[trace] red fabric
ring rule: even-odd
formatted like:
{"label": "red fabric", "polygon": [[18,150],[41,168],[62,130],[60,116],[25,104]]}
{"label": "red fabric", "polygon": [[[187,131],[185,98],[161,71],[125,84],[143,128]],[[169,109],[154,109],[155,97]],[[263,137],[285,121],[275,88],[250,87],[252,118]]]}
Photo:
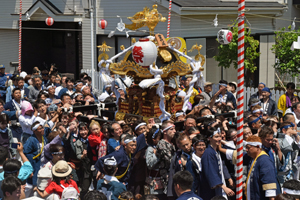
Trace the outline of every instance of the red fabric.
{"label": "red fabric", "polygon": [[92,149],[92,162],[93,160],[92,164],[94,164],[98,159],[97,150],[101,142],[104,138],[104,136],[102,132],[100,130],[100,132],[99,136],[92,132],[90,136],[88,137],[88,141],[90,146]]}
{"label": "red fabric", "polygon": [[[61,199],[61,197],[62,193],[64,189],[65,188],[63,188],[59,185],[57,185],[53,180],[45,189],[45,191],[49,194],[55,193],[59,195]],[[66,181],[62,180],[60,181],[61,185],[62,185],[66,188],[67,187],[74,187],[77,191],[79,193],[78,187],[75,181],[73,180],[69,180],[70,184],[64,182]]]}
{"label": "red fabric", "polygon": [[93,148],[99,146],[104,137],[103,133],[100,131],[100,135],[99,136],[92,132],[88,138],[88,141],[91,147]]}

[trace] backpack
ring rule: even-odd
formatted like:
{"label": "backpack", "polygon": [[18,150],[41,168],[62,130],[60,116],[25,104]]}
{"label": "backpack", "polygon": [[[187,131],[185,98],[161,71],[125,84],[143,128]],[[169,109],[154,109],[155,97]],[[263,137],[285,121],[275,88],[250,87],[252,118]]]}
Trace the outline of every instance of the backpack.
{"label": "backpack", "polygon": [[79,197],[79,195],[77,191],[74,187],[70,185],[68,187],[64,187],[61,183],[60,185],[63,189],[63,191],[61,197],[62,200],[65,199],[78,199]]}

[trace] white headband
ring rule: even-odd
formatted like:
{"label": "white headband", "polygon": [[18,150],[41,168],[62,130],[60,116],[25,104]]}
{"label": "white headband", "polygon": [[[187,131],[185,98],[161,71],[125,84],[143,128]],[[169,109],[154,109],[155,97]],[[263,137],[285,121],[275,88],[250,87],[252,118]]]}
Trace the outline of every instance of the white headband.
{"label": "white headband", "polygon": [[263,109],[257,109],[251,112],[254,112],[252,113],[263,112]]}
{"label": "white headband", "polygon": [[171,125],[169,126],[164,129],[163,128],[163,132],[164,132],[173,127],[175,127],[175,125]]}
{"label": "white headband", "polygon": [[75,87],[80,84],[83,84],[83,82],[77,82],[75,85]]}
{"label": "white headband", "polygon": [[81,93],[76,93],[73,98],[75,99],[77,96],[82,95],[84,94]]}
{"label": "white headband", "polygon": [[214,134],[210,137],[212,137],[217,134],[221,133],[221,132],[220,128],[216,128],[218,129],[212,133]]}
{"label": "white headband", "polygon": [[55,87],[55,85],[53,83],[46,88],[47,90],[53,87]]}
{"label": "white headband", "polygon": [[117,162],[115,158],[114,157],[113,155],[111,158],[108,158],[104,159],[104,165],[115,166],[117,165]]}
{"label": "white headband", "polygon": [[260,104],[260,101],[257,102],[250,105],[252,107],[256,105]]}
{"label": "white headband", "polygon": [[182,115],[186,115],[185,114],[184,112],[179,112],[175,114],[175,116],[176,118]]}
{"label": "white headband", "polygon": [[39,126],[44,126],[40,123],[36,124],[32,129],[32,131],[33,131],[37,130]]}
{"label": "white headband", "polygon": [[225,87],[227,87],[227,84],[221,83],[218,84]]}
{"label": "white headband", "polygon": [[126,144],[127,144],[133,141],[135,142],[136,141],[136,137],[131,138],[133,139],[127,139],[123,142]]}
{"label": "white headband", "polygon": [[260,142],[248,142],[244,141],[244,145],[248,145],[255,146],[255,147],[259,146],[260,149],[262,145],[262,143]]}
{"label": "white headband", "polygon": [[294,195],[300,195],[300,191],[298,190],[293,190],[286,188],[282,188],[283,192],[286,192],[287,194]]}
{"label": "white headband", "polygon": [[87,82],[86,85],[82,86],[81,90],[82,92],[84,88],[88,86]]}
{"label": "white headband", "polygon": [[135,132],[139,127],[143,126],[145,126],[148,125],[144,122],[143,122],[139,124],[135,127]]}

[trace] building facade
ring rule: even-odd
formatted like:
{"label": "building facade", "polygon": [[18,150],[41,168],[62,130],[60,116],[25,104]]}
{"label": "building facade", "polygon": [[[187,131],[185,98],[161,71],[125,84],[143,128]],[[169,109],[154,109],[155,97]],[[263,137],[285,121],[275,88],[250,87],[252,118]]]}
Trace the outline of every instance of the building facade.
{"label": "building facade", "polygon": [[[108,38],[108,34],[115,29],[120,20],[117,15],[121,17],[124,23],[128,24],[132,23],[127,18],[142,10],[146,6],[151,9],[153,4],[158,4],[158,10],[164,17],[168,17],[169,0],[62,0],[23,0],[23,6],[22,64],[22,68],[29,72],[35,65],[41,69],[49,67],[51,63],[56,63],[61,72],[72,73],[77,76],[81,69],[90,69],[92,65],[91,28],[91,7],[94,12],[93,27],[95,31],[94,38],[95,44],[93,49],[95,53],[94,65],[97,66],[97,57],[100,53],[96,47],[104,41],[113,48],[107,53],[110,57],[121,51],[120,45],[127,47],[131,45],[131,39],[148,36],[147,28],[129,33],[130,37],[126,37],[125,33],[116,31],[114,37]],[[233,68],[223,70],[213,58],[218,52],[218,43],[216,39],[217,32],[222,28],[227,29],[237,18],[237,0],[173,0],[172,4],[170,37],[181,37],[185,39],[188,50],[196,43],[203,45],[201,52],[206,59],[204,75],[206,80],[213,82],[217,82],[222,78],[229,81],[237,81],[237,71]],[[246,0],[246,16],[251,25],[250,29],[254,37],[260,41],[259,50],[262,54],[257,60],[258,71],[252,74],[247,71],[248,83],[254,86],[259,82],[266,82],[270,87],[274,86],[274,67],[275,57],[270,49],[274,41],[274,32],[276,28],[276,18],[283,15],[287,5],[284,0]],[[10,0],[1,2],[0,23],[0,62],[7,66],[12,62],[18,61],[18,36],[19,0]],[[167,22],[160,22],[154,31],[166,35],[167,31]],[[100,19],[105,19],[108,24],[104,30],[97,25]],[[48,27],[45,23],[46,17],[51,17],[55,20],[52,26]],[[213,27],[213,20],[218,13],[219,27]],[[197,51],[187,53],[191,56],[195,56]]]}

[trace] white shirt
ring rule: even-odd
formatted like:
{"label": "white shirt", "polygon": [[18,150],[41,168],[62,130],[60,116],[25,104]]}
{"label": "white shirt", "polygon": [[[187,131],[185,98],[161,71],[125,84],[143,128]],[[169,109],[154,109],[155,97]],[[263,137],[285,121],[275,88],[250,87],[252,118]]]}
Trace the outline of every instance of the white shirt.
{"label": "white shirt", "polygon": [[32,116],[24,115],[26,116],[20,115],[18,119],[19,119],[19,122],[22,128],[23,132],[28,134],[32,135],[33,133],[31,129],[31,127],[34,122],[36,117],[33,114]]}
{"label": "white shirt", "polygon": [[296,127],[297,125],[300,121],[297,117],[295,113],[293,111],[292,113],[294,116],[296,125],[295,123]]}
{"label": "white shirt", "polygon": [[58,87],[57,86],[55,90],[55,94],[57,97],[60,91],[63,87],[64,86],[59,86]]}

